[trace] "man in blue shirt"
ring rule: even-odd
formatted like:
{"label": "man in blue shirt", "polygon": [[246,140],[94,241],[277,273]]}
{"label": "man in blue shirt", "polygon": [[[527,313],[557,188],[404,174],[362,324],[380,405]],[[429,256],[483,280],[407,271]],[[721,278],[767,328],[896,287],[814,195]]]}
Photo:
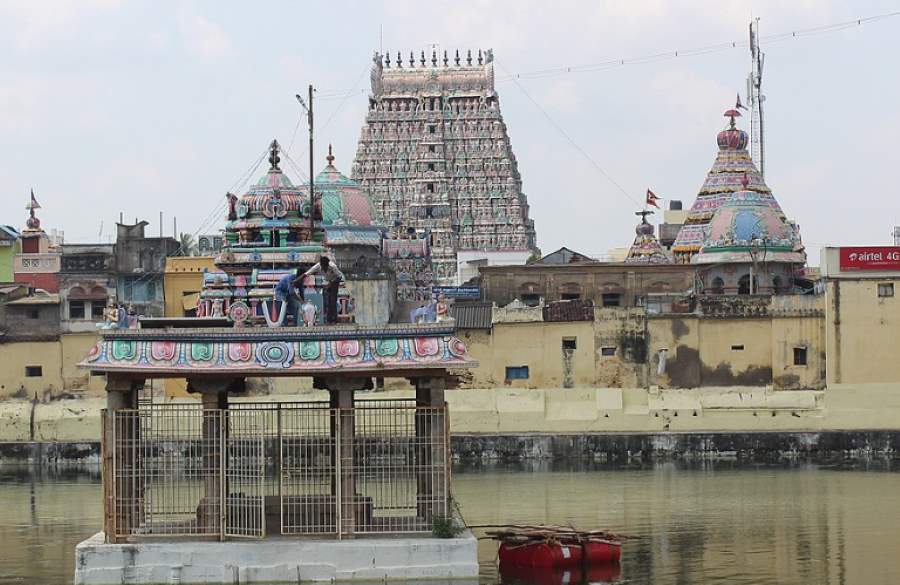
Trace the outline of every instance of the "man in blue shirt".
{"label": "man in blue shirt", "polygon": [[294,317],[294,323],[297,327],[300,322],[300,304],[298,301],[298,295],[302,289],[296,288],[302,281],[303,276],[296,276],[292,271],[281,278],[276,285],[275,290],[275,298],[280,301],[286,304],[286,311],[282,309],[281,314],[285,315],[280,322],[282,326],[287,326],[287,316],[290,315]]}

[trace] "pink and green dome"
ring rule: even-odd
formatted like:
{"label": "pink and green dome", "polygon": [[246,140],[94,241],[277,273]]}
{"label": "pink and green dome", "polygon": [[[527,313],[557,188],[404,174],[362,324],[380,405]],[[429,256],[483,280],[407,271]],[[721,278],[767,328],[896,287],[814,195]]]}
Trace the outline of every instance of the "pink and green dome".
{"label": "pink and green dome", "polygon": [[757,193],[764,198],[772,198],[771,192],[752,160],[747,148],[749,140],[747,133],[736,126],[735,118],[741,116],[737,110],[732,109],[725,112],[725,116],[729,118],[729,125],[717,134],[718,153],[674,243],[672,249],[679,261],[685,262],[703,246],[706,226],[712,218],[719,206],[728,201],[733,193],[742,190],[749,190]]}
{"label": "pink and green dome", "polygon": [[[341,173],[333,164],[334,158],[331,147],[329,145],[328,164],[315,178],[314,187],[321,204],[323,226],[341,225],[368,226],[373,225],[374,209],[369,197],[362,189],[360,184]],[[308,193],[309,184],[303,186],[304,195]]]}
{"label": "pink and green dome", "polygon": [[691,259],[692,264],[749,263],[754,261],[751,252],[760,254],[763,261],[802,264],[806,262],[806,255],[795,226],[788,222],[777,203],[771,196],[767,197],[751,190],[741,190],[733,194],[730,199],[720,206],[705,229],[705,238],[700,252]]}

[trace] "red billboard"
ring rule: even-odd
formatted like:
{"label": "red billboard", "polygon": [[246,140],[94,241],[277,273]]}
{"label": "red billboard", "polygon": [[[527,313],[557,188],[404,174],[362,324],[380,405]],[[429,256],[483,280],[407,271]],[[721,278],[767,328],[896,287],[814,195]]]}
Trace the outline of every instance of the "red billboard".
{"label": "red billboard", "polygon": [[900,246],[860,246],[856,247],[840,247],[839,267],[841,271],[900,271]]}

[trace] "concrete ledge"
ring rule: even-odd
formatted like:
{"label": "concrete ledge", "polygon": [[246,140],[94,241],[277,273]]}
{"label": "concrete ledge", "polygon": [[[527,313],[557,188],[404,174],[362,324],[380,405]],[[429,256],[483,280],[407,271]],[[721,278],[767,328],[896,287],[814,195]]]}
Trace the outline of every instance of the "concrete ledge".
{"label": "concrete ledge", "polygon": [[425,537],[336,540],[311,540],[288,538],[273,538],[249,541],[209,542],[178,541],[105,544],[102,531],[76,546],[75,585],[101,585],[178,583],[182,585],[207,584],[295,584],[307,581],[321,582],[364,581],[444,580],[478,585],[477,539],[467,530],[463,537],[448,539]]}

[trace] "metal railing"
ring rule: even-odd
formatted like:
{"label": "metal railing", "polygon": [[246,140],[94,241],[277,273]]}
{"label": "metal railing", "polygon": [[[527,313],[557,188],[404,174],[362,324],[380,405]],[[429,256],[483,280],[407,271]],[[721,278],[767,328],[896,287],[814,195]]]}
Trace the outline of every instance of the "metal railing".
{"label": "metal railing", "polygon": [[136,410],[103,411],[103,484],[106,534],[111,543],[155,537],[223,539],[234,538],[261,538],[269,535],[312,536],[335,538],[373,534],[431,532],[434,516],[448,516],[449,476],[449,427],[446,407],[420,407],[413,401],[358,400],[353,408],[333,408],[322,402],[234,403],[227,409],[203,409],[198,405],[144,404]]}

